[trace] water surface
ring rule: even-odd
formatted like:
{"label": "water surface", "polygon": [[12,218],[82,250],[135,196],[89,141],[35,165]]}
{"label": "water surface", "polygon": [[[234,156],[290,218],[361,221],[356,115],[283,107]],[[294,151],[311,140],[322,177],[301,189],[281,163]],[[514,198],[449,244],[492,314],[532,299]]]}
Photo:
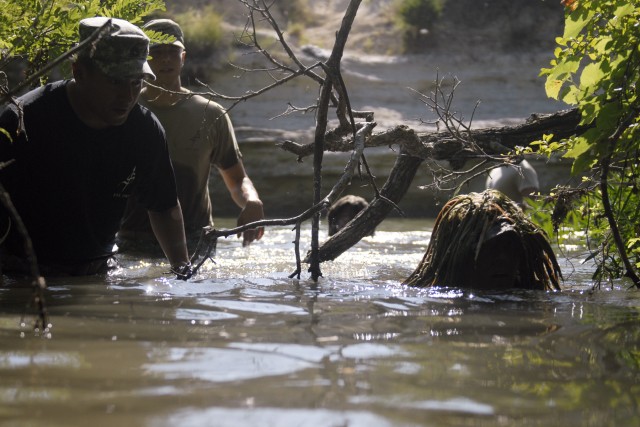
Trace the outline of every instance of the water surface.
{"label": "water surface", "polygon": [[[53,325],[49,335],[32,331],[33,310],[24,308],[32,290],[8,279],[0,289],[0,426],[83,426],[90,425],[183,426],[594,426],[640,425],[640,332],[638,291],[627,290],[623,282],[592,293],[589,267],[580,263],[583,257],[578,250],[563,256],[564,292],[473,293],[452,289],[411,290],[400,285],[422,258],[433,224],[425,220],[386,220],[373,237],[366,238],[334,262],[322,264],[323,277],[315,284],[304,270],[300,280],[287,278],[294,271],[293,232],[288,227],[268,229],[262,241],[244,249],[236,238],[221,240],[216,258],[193,281],[175,282],[160,259],[121,257],[121,268],[102,278],[48,279],[47,302]],[[309,230],[303,231],[302,252],[308,250]]]}

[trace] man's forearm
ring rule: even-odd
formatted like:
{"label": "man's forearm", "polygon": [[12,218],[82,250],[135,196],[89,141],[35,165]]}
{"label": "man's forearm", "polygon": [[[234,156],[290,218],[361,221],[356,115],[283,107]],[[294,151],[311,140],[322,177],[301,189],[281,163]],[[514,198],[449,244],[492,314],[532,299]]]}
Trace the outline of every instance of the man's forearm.
{"label": "man's forearm", "polygon": [[174,207],[162,212],[156,212],[150,211],[148,212],[151,225],[155,235],[161,247],[170,263],[173,269],[177,269],[189,263],[189,257],[186,242],[182,212],[179,204]]}

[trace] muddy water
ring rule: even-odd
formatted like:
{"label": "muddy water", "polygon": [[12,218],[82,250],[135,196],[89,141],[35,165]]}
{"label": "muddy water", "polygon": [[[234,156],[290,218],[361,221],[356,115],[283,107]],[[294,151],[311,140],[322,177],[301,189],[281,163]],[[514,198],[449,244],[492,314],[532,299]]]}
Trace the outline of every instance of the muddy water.
{"label": "muddy water", "polygon": [[[323,278],[313,284],[304,270],[299,280],[288,278],[295,268],[292,240],[296,237],[289,228],[270,228],[262,241],[246,249],[235,238],[221,241],[214,263],[207,263],[199,275],[187,283],[172,280],[162,259],[120,256],[120,267],[102,278],[49,279],[46,299],[53,326],[47,334],[32,331],[33,310],[25,306],[32,293],[26,282],[7,278],[0,288],[0,426],[432,426],[640,426],[640,321],[640,295],[622,283],[591,293],[591,266],[581,263],[585,256],[579,248],[566,248],[562,261],[565,280],[563,292],[471,293],[453,289],[411,290],[400,285],[419,263],[430,237],[431,221],[424,219],[387,219],[373,237],[367,237],[335,261],[322,265]],[[474,116],[478,127],[520,122],[533,112],[552,112],[562,107],[545,98],[537,72],[547,59],[523,57],[476,61],[471,58],[345,58],[344,74],[354,109],[375,109],[380,130],[400,123],[419,128],[431,118],[413,90],[428,92],[436,75],[454,75],[463,81],[456,93],[457,107],[468,118],[477,100],[482,101]],[[287,88],[240,105],[231,112],[242,146],[253,140],[270,142],[286,136],[304,143],[314,125],[312,114],[276,118],[289,102],[303,107],[318,97],[315,86],[297,82]],[[236,73],[223,73],[215,77],[213,87],[231,94],[261,87],[265,81],[238,79]],[[259,171],[278,169],[266,154],[255,163],[243,148],[251,176],[264,195],[274,190]],[[309,228],[303,232],[302,253],[309,248]],[[219,225],[230,226],[232,222],[221,219]]]}
{"label": "muddy water", "polygon": [[[293,233],[289,228],[271,228],[260,243],[244,249],[236,238],[221,241],[217,255],[195,279],[185,283],[171,279],[161,259],[120,256],[120,267],[104,278],[50,279],[46,296],[53,326],[46,337],[31,331],[32,311],[24,307],[32,292],[18,280],[8,280],[0,289],[0,426],[446,426],[640,426],[640,332],[638,291],[627,290],[624,283],[591,293],[590,266],[581,263],[585,255],[573,247],[562,260],[565,277],[564,292],[473,293],[453,289],[409,290],[400,284],[419,262],[430,237],[431,222],[424,220],[386,220],[373,237],[366,238],[334,262],[323,264],[323,277],[314,284],[304,271],[300,280],[287,278],[294,269]],[[302,252],[308,249],[309,229],[303,231]]]}

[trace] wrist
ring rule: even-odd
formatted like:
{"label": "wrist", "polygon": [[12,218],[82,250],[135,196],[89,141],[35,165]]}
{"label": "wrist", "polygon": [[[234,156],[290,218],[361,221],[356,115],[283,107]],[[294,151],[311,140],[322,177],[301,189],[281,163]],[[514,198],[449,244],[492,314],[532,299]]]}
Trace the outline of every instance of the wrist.
{"label": "wrist", "polygon": [[179,265],[171,267],[171,273],[175,274],[177,279],[182,280],[186,280],[192,277],[194,273],[191,263],[188,261],[179,264]]}
{"label": "wrist", "polygon": [[251,205],[249,204],[262,206],[263,205],[262,201],[258,198],[252,198],[246,200],[245,205]]}
{"label": "wrist", "polygon": [[185,267],[190,267],[191,265],[190,261],[186,260],[188,261],[182,261],[174,263],[171,263],[171,269],[177,271]]}

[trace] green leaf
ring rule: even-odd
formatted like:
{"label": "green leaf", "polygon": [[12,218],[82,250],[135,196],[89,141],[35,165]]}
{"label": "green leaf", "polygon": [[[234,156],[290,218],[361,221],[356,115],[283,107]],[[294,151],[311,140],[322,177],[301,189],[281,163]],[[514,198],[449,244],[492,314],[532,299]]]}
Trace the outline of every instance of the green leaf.
{"label": "green leaf", "polygon": [[555,66],[549,69],[542,69],[542,73],[547,74],[547,78],[545,82],[545,90],[548,97],[555,99],[560,99],[560,91],[563,86],[579,68],[580,59],[566,58],[565,59],[559,60]]}
{"label": "green leaf", "polygon": [[608,135],[612,134],[619,124],[623,111],[620,104],[616,102],[609,102],[601,107],[596,119],[596,127],[600,138],[604,135]]}
{"label": "green leaf", "polygon": [[562,101],[570,105],[577,105],[580,97],[580,91],[577,87],[573,86],[571,86],[562,94],[561,99]]}
{"label": "green leaf", "polygon": [[611,46],[610,45],[613,39],[611,37],[607,37],[603,36],[596,40],[593,46],[594,52],[599,55],[605,55],[610,52],[611,48]]}
{"label": "green leaf", "polygon": [[597,99],[592,99],[588,101],[583,101],[580,106],[581,115],[580,126],[589,126],[592,122],[596,120],[598,113],[600,109],[600,105]]}
{"label": "green leaf", "polygon": [[581,14],[575,13],[570,14],[565,22],[565,28],[563,36],[564,39],[568,39],[577,37],[586,25],[588,25],[595,14],[595,11],[588,11],[586,14],[584,13]]}
{"label": "green leaf", "polygon": [[580,87],[582,91],[588,92],[592,92],[598,86],[600,82],[605,76],[605,75],[602,71],[600,63],[590,63],[585,66],[580,76]]}
{"label": "green leaf", "polygon": [[618,6],[615,11],[614,14],[618,19],[624,17],[633,13],[636,8],[637,7],[632,4],[625,4],[627,5]]}
{"label": "green leaf", "polygon": [[578,175],[585,171],[593,168],[597,161],[597,158],[592,154],[592,150],[588,150],[583,153],[574,160],[572,167],[571,173],[574,175]]}
{"label": "green leaf", "polygon": [[13,142],[13,139],[10,133],[5,129],[0,127],[0,133],[4,134],[9,140],[11,142]]}
{"label": "green leaf", "polygon": [[570,158],[576,158],[591,148],[592,144],[583,136],[579,136],[572,139],[573,144],[571,149],[566,152],[563,157]]}
{"label": "green leaf", "polygon": [[546,93],[549,98],[558,99],[559,97],[559,92],[562,87],[565,81],[554,78],[549,77],[545,83],[545,89]]}

